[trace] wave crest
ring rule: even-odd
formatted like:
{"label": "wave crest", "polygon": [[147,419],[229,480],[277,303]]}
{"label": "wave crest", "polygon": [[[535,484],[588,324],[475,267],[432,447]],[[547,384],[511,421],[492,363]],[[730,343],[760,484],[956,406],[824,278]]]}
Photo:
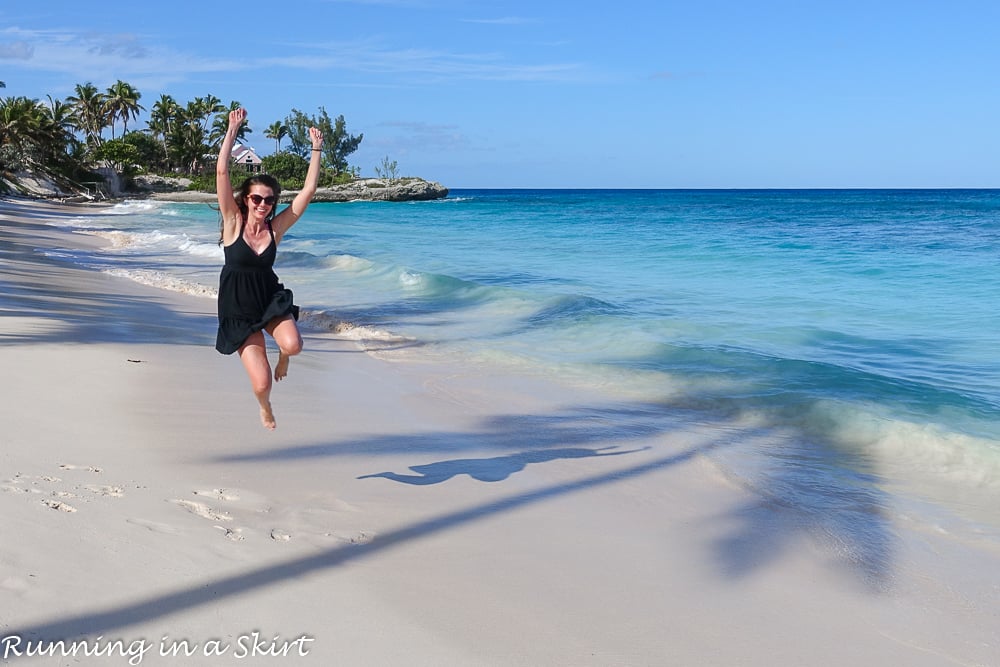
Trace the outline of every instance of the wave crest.
{"label": "wave crest", "polygon": [[217,298],[218,294],[216,289],[169,275],[159,271],[144,269],[106,269],[102,272],[113,276],[125,278],[141,284],[153,287],[206,298]]}

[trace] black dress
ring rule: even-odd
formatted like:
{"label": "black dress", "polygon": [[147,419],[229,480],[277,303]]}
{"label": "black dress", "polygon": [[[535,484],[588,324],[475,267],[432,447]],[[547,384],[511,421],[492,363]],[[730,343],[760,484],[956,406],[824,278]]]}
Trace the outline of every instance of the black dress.
{"label": "black dress", "polygon": [[218,298],[218,311],[219,323],[216,348],[222,354],[231,354],[239,349],[250,335],[265,328],[272,319],[290,314],[297,320],[299,315],[299,307],[293,304],[292,290],[285,289],[272,269],[276,254],[276,242],[273,230],[268,223],[271,242],[259,256],[244,240],[242,226],[238,238],[233,244],[224,247],[225,263],[221,271]]}

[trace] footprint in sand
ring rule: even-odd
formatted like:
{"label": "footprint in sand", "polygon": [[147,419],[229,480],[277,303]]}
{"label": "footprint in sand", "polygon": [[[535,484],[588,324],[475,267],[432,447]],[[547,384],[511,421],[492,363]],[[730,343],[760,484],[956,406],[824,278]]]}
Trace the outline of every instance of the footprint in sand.
{"label": "footprint in sand", "polygon": [[63,512],[70,513],[78,512],[76,508],[61,501],[50,499],[43,499],[42,503],[52,509]]}
{"label": "footprint in sand", "polygon": [[[173,503],[200,517],[215,521],[228,522],[233,521],[233,517],[227,512],[217,510],[202,502],[186,500],[174,499]],[[196,496],[210,499],[216,502],[232,502],[241,501],[241,497],[246,494],[229,489],[219,488],[205,490],[197,490],[192,493]],[[242,511],[254,511],[260,514],[267,514],[272,509],[267,505],[265,497],[250,493],[248,499],[250,506],[245,506],[245,502],[240,503]],[[243,534],[244,528],[232,528],[224,526],[215,526],[224,532],[227,539],[238,542],[246,540]],[[290,542],[292,537],[287,531],[276,528],[271,530],[269,534],[271,539],[278,542]]]}
{"label": "footprint in sand", "polygon": [[[225,522],[233,521],[233,517],[226,513],[214,509],[205,503],[187,500],[173,499],[173,503],[200,517],[214,521]],[[218,501],[232,501],[240,499],[238,495],[227,492],[223,489],[193,491],[196,496],[208,497]],[[232,528],[216,524],[215,528],[223,531],[226,538],[235,542],[241,542],[245,539],[242,534],[243,528]]]}
{"label": "footprint in sand", "polygon": [[238,542],[245,539],[242,534],[242,528],[237,528],[233,529],[220,526],[215,527],[219,529],[225,531],[225,537],[230,540]]}
{"label": "footprint in sand", "polygon": [[232,521],[232,517],[225,513],[216,511],[207,505],[203,503],[193,501],[177,499],[172,499],[171,502],[200,517],[215,521]]}

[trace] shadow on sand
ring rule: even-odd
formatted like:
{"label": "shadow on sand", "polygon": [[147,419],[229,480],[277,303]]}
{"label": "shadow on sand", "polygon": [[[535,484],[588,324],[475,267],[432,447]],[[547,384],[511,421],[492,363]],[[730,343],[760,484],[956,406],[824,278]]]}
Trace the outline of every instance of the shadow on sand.
{"label": "shadow on sand", "polygon": [[[652,458],[636,465],[528,491],[434,516],[380,535],[369,543],[337,546],[313,554],[251,569],[241,574],[198,583],[187,588],[105,609],[20,627],[10,626],[3,631],[7,636],[54,641],[67,638],[99,635],[204,605],[216,605],[229,598],[367,558],[383,552],[404,548],[411,542],[496,515],[673,468],[720,449],[737,446],[749,434],[744,431],[720,431],[716,439],[688,449]],[[846,505],[837,498],[824,498],[823,505],[841,504],[834,517],[818,517],[773,497],[755,498],[722,519],[737,524],[728,538],[717,543],[715,558],[725,576],[744,578],[791,546],[796,535],[812,534],[818,524],[848,547],[848,564],[859,571],[863,580],[877,588],[888,578],[892,551],[892,538],[881,516],[877,496],[853,496]],[[492,425],[463,435],[466,444],[531,438],[525,442],[542,443],[541,449],[482,459],[457,459],[411,467],[418,475],[398,477],[392,473],[362,475],[418,484],[438,483],[457,474],[469,474],[488,481],[503,480],[528,465],[564,459],[591,458],[622,461],[650,448],[614,451],[610,448],[561,447],[546,449],[544,443],[573,441],[572,434],[590,433],[587,442],[628,439],[627,432],[638,438],[652,435],[652,419],[648,407],[624,412],[644,416],[642,423],[608,425],[607,429],[583,429],[573,421],[592,410],[583,407],[572,416],[548,417],[548,434],[531,417],[501,419],[509,426],[519,422],[534,438],[517,429],[497,434]],[[358,451],[412,451],[408,437],[322,445],[236,458],[259,461],[308,456],[336,456]],[[663,418],[657,431],[662,436],[668,434],[670,420]],[[428,448],[433,436],[416,436],[417,444]]]}
{"label": "shadow on sand", "polygon": [[412,485],[424,485],[439,484],[460,475],[466,475],[478,481],[487,482],[496,482],[505,480],[513,474],[523,471],[529,464],[541,463],[564,459],[574,459],[623,455],[643,450],[607,451],[615,448],[612,446],[600,449],[569,448],[521,452],[509,455],[482,459],[470,458],[449,460],[408,467],[416,474],[409,475],[392,472],[383,472],[360,476],[357,479],[384,478],[396,482]]}

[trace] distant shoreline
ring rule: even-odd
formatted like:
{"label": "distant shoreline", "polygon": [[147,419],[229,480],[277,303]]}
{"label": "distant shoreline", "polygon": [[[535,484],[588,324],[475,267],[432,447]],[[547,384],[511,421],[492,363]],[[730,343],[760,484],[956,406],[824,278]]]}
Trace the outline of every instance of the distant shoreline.
{"label": "distant shoreline", "polygon": [[[417,178],[406,178],[391,182],[381,179],[362,179],[346,184],[325,188],[318,188],[312,202],[386,201],[418,201],[440,199],[447,197],[450,190],[440,184]],[[137,193],[137,196],[166,201],[183,202],[216,202],[216,194],[211,192],[181,190],[163,192]],[[290,201],[298,193],[295,189],[281,192],[280,201]]]}
{"label": "distant shoreline", "polygon": [[[0,196],[27,197],[57,202],[82,204],[111,202],[124,199],[152,199],[179,202],[215,202],[217,193],[188,190],[189,179],[141,175],[133,179],[138,186],[135,190],[118,189],[111,184],[111,196],[101,196],[95,191],[85,190],[82,186],[74,189],[37,174],[20,173],[3,177],[2,185],[6,186],[6,192],[0,191]],[[442,199],[448,196],[449,189],[439,183],[413,177],[392,179],[366,178],[331,187],[319,188],[313,198],[313,202],[388,201],[398,202]],[[280,201],[290,201],[298,190],[287,190],[281,193]]]}

